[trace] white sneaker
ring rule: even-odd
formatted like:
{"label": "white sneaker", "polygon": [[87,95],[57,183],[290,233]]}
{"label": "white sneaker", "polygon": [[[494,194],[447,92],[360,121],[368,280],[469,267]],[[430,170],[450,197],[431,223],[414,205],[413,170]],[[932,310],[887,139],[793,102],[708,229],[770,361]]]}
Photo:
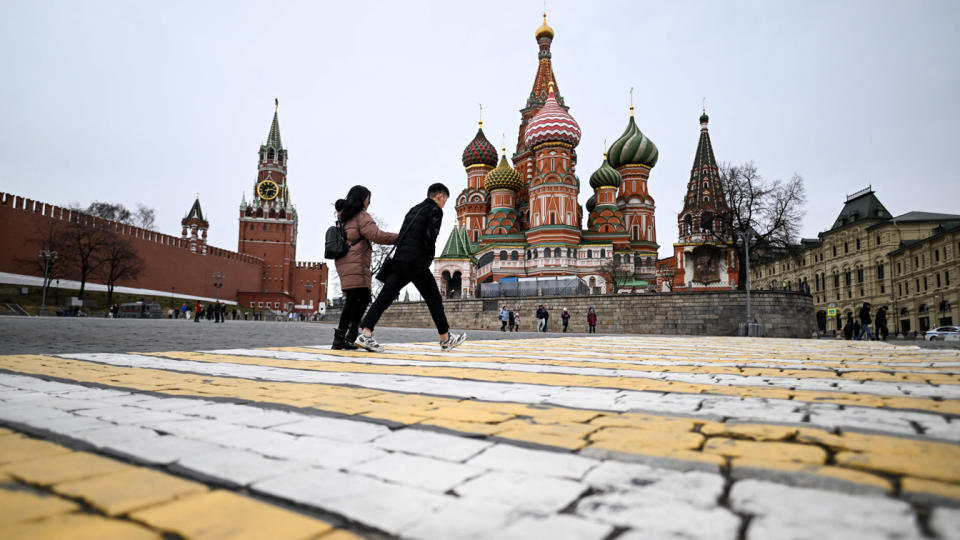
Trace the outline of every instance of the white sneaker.
{"label": "white sneaker", "polygon": [[362,333],[356,338],[355,345],[371,352],[375,352],[380,353],[385,351],[384,347],[377,343],[373,336],[368,336]]}
{"label": "white sneaker", "polygon": [[444,351],[448,351],[453,349],[458,346],[464,342],[466,338],[466,334],[464,333],[459,335],[453,334],[449,334],[447,339],[440,342],[441,348]]}

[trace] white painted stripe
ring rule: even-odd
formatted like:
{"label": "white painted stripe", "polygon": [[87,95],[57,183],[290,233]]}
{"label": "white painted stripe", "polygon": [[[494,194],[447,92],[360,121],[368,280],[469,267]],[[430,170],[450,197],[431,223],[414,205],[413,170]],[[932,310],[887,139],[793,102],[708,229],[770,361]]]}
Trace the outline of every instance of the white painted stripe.
{"label": "white painted stripe", "polygon": [[842,427],[876,430],[883,433],[912,434],[916,432],[910,422],[916,422],[925,428],[926,436],[960,442],[960,430],[956,423],[948,424],[940,415],[921,412],[846,406],[842,413],[814,416],[814,413],[837,411],[837,405],[786,400],[718,395],[630,391],[604,388],[562,387],[522,383],[504,383],[418,376],[323,372],[220,362],[216,363],[177,360],[141,355],[106,353],[84,353],[59,356],[109,365],[179,371],[216,376],[284,382],[348,385],[390,391],[520,403],[537,403],[585,409],[613,411],[639,411],[656,413],[716,417],[730,417],[744,420],[780,423],[802,423],[804,418],[809,416],[808,426],[830,429]]}
{"label": "white painted stripe", "polygon": [[747,376],[731,374],[692,373],[662,371],[640,371],[624,369],[560,366],[544,364],[523,364],[504,362],[482,362],[430,361],[407,359],[393,359],[377,355],[365,357],[329,355],[297,352],[254,349],[218,349],[204,352],[220,354],[299,361],[324,361],[372,365],[441,367],[591,376],[636,378],[712,385],[775,387],[789,389],[859,393],[887,396],[942,397],[946,399],[960,398],[960,385],[933,385],[898,381],[845,380],[840,378],[805,378],[764,376]]}

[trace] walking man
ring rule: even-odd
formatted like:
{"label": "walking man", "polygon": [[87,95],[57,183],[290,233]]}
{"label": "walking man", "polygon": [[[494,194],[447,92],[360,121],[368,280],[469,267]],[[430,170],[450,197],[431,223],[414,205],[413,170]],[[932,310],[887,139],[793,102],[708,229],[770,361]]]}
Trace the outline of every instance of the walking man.
{"label": "walking man", "polygon": [[509,319],[509,312],[505,304],[501,309],[499,314],[499,318],[501,322],[501,329],[500,327],[501,332],[505,332]]}
{"label": "walking man", "polygon": [[863,305],[859,311],[858,317],[859,315],[861,329],[856,339],[861,341],[866,334],[868,340],[872,340],[873,336],[870,328],[870,324],[872,321],[870,313],[870,304],[864,301]]}
{"label": "walking man", "polygon": [[537,332],[544,332],[545,326],[545,310],[543,305],[539,305],[536,312],[537,324]]}
{"label": "walking man", "polygon": [[563,329],[563,333],[566,333],[568,331],[568,327],[570,315],[567,309],[563,307],[561,314],[562,323]]}
{"label": "walking man", "polygon": [[439,333],[441,349],[446,351],[454,348],[465,340],[466,334],[450,334],[438,286],[430,270],[436,249],[436,239],[440,231],[443,215],[442,209],[449,198],[449,189],[439,182],[428,187],[427,198],[409,210],[399,231],[391,269],[378,296],[361,321],[361,332],[355,344],[372,352],[383,352],[384,348],[373,338],[374,327],[383,313],[398,296],[403,287],[412,282],[427,305]]}
{"label": "walking man", "polygon": [[202,304],[198,301],[196,304],[194,312],[194,322],[199,323],[201,317],[203,312],[203,308]]}
{"label": "walking man", "polygon": [[881,340],[886,341],[888,336],[887,319],[886,313],[887,307],[882,305],[877,311],[876,316],[876,337]]}

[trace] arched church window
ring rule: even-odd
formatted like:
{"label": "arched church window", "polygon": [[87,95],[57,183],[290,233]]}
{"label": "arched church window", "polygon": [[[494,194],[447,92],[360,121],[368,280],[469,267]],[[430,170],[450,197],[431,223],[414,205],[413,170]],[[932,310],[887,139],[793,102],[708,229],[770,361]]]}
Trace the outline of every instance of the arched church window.
{"label": "arched church window", "polygon": [[559,248],[555,248],[554,253],[554,257],[556,257],[558,258],[562,256],[561,252],[561,248],[557,247]]}
{"label": "arched church window", "polygon": [[552,213],[550,215],[550,223],[551,225],[555,225],[555,215],[556,214]]}
{"label": "arched church window", "polygon": [[601,249],[600,252],[600,258],[602,259],[606,257],[605,249]]}
{"label": "arched church window", "polygon": [[275,154],[273,148],[269,149],[267,157],[268,157],[268,159],[272,160],[275,158]]}
{"label": "arched church window", "polygon": [[517,261],[518,259],[518,252],[516,251],[512,251],[510,255],[510,260]]}
{"label": "arched church window", "polygon": [[592,259],[592,250],[588,249],[587,252],[587,257],[588,259]]}
{"label": "arched church window", "polygon": [[618,264],[621,262],[621,258],[619,254],[615,254],[614,257],[614,261],[617,265]]}

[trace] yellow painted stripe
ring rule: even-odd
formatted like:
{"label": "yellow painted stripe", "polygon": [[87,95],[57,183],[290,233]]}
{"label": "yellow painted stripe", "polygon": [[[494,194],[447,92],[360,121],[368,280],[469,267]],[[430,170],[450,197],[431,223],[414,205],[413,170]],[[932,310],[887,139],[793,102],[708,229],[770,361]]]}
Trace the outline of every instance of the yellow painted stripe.
{"label": "yellow painted stripe", "polygon": [[[20,484],[0,484],[0,538],[160,538],[164,535],[176,534],[188,538],[198,537],[215,538],[231,536],[242,530],[246,537],[299,539],[336,533],[354,536],[347,532],[335,530],[329,523],[280,508],[261,501],[223,490],[211,490],[203,484],[144,467],[135,466],[87,452],[75,451],[65,446],[5,431],[7,436],[0,436],[0,471]],[[80,500],[104,515],[99,515],[86,512],[74,500]],[[21,484],[48,492],[44,494],[22,489]]]}
{"label": "yellow painted stripe", "polygon": [[[960,374],[895,372],[879,364],[872,367],[885,372],[869,371],[870,366],[834,367],[829,369],[855,369],[859,371],[847,371],[841,375],[834,371],[771,367],[769,368],[724,366],[648,365],[617,362],[617,358],[604,359],[590,362],[562,360],[556,359],[564,355],[551,353],[551,358],[544,359],[512,356],[505,354],[498,356],[455,356],[433,355],[412,352],[404,353],[388,352],[377,354],[377,358],[442,362],[469,362],[502,364],[507,363],[585,368],[616,369],[650,373],[682,373],[723,374],[747,376],[805,378],[848,380],[870,380],[884,382],[911,382],[921,384],[936,384],[945,385],[960,384]],[[329,354],[333,356],[369,358],[369,353],[346,351],[328,351],[305,347],[271,347],[263,349],[313,354]],[[634,359],[620,355],[620,360]],[[727,363],[734,362],[730,358]]]}
{"label": "yellow painted stripe", "polygon": [[929,398],[871,395],[873,394],[798,390],[761,386],[741,386],[721,384],[692,383],[639,378],[616,377],[476,369],[478,368],[399,366],[319,361],[313,362],[183,351],[170,351],[151,353],[136,353],[168,358],[213,363],[224,362],[326,372],[344,372],[454,378],[503,383],[521,383],[565,387],[569,386],[696,394],[733,395],[740,397],[753,397],[858,406],[921,410],[960,415],[960,400],[937,401]]}
{"label": "yellow painted stripe", "polygon": [[[883,475],[923,479],[960,485],[960,446],[937,442],[848,432],[838,435],[825,430],[754,424],[724,424],[703,419],[630,413],[620,414],[550,406],[475,401],[317,384],[281,383],[178,373],[154,369],[119,367],[38,355],[0,356],[0,368],[22,373],[49,376],[117,388],[156,392],[168,396],[219,397],[309,408],[401,423],[437,426],[468,434],[494,435],[507,440],[523,441],[573,450],[589,447],[646,456],[724,464],[731,460],[746,460],[747,465],[794,472],[800,462],[805,472],[872,486],[884,485]],[[827,455],[813,449],[827,448],[838,456],[837,466],[815,461]],[[784,445],[797,448],[796,452],[784,452]]]}

